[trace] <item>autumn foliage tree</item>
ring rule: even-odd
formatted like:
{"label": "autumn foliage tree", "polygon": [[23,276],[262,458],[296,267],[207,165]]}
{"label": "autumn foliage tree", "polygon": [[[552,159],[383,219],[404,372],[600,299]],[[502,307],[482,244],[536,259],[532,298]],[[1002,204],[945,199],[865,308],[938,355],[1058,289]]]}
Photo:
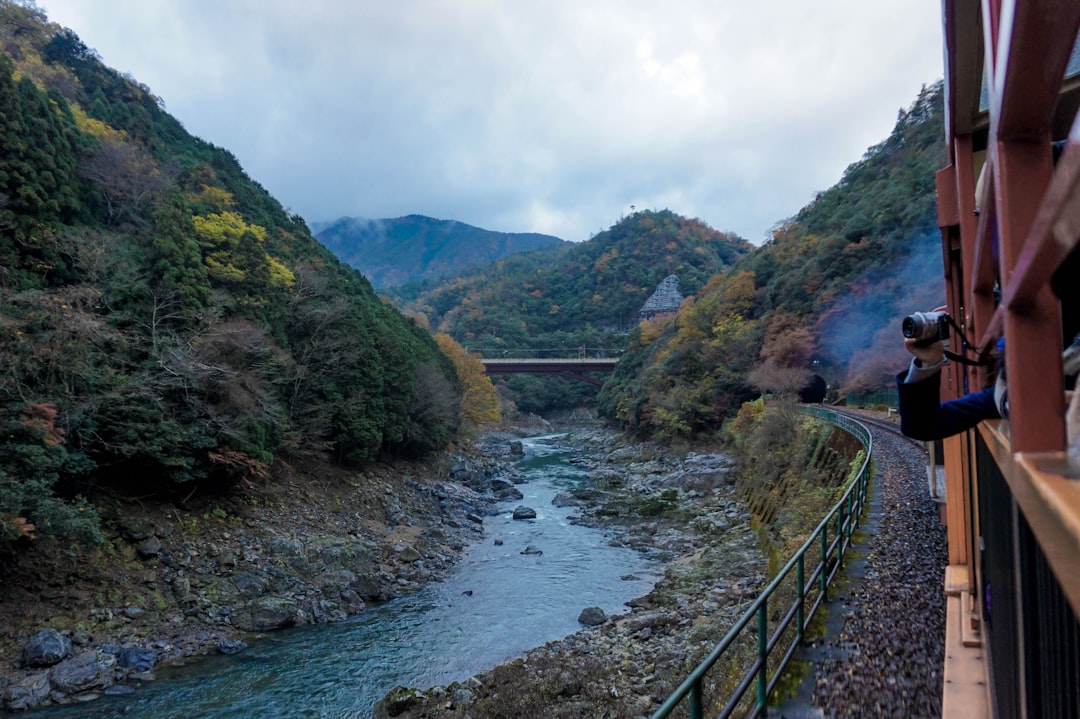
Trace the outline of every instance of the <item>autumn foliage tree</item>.
{"label": "autumn foliage tree", "polygon": [[64,430],[57,425],[58,413],[56,406],[50,403],[33,403],[24,405],[18,415],[0,418],[0,428],[6,440],[0,445],[0,542],[33,537],[39,532],[97,542],[101,540],[97,515],[82,497],[58,495],[58,485],[64,476],[87,467],[88,460],[82,453],[69,451]]}
{"label": "autumn foliage tree", "polygon": [[810,382],[812,375],[808,369],[799,367],[786,367],[778,365],[771,361],[766,361],[754,367],[749,373],[747,378],[749,383],[764,394],[771,394],[784,399],[794,399]]}
{"label": "autumn foliage tree", "polygon": [[846,169],[843,178],[795,215],[774,228],[771,239],[707,281],[681,309],[672,327],[660,333],[647,326],[631,336],[626,355],[599,396],[600,413],[640,433],[690,437],[709,432],[736,413],[744,400],[761,393],[792,395],[806,388],[808,380],[823,391],[826,375],[846,390],[887,387],[905,360],[898,324],[903,315],[942,303],[943,287],[933,177],[946,158],[940,132],[943,95],[941,83],[924,88],[910,108],[901,110],[891,135]]}
{"label": "autumn foliage tree", "polygon": [[436,333],[435,340],[441,351],[453,361],[462,390],[460,405],[460,416],[463,427],[470,430],[475,430],[500,420],[500,409],[497,395],[493,384],[487,375],[480,356],[470,353],[449,335],[445,333]]}

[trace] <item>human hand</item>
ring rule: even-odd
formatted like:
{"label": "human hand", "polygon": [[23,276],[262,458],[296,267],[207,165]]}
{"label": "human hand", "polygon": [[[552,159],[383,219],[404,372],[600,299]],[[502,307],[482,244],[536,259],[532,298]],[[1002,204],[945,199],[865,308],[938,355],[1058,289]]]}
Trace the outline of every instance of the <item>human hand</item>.
{"label": "human hand", "polygon": [[905,338],[904,343],[905,349],[915,356],[920,366],[925,367],[933,366],[941,363],[944,359],[945,345],[943,341],[937,341],[927,345],[913,338]]}

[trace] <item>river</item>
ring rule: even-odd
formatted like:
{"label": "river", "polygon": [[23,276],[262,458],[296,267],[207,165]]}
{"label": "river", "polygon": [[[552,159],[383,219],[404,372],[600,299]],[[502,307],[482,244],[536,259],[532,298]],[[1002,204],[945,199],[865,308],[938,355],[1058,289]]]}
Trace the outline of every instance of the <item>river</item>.
{"label": "river", "polygon": [[[582,628],[576,619],[583,608],[597,605],[609,614],[627,611],[624,603],[649,591],[662,570],[656,561],[636,551],[609,546],[610,532],[570,523],[575,509],[552,506],[554,494],[582,485],[587,473],[569,462],[579,454],[567,434],[558,434],[524,439],[525,456],[517,463],[526,483],[518,486],[525,498],[504,504],[498,516],[485,518],[485,541],[470,548],[448,579],[414,594],[373,607],[348,621],[280,631],[267,635],[236,656],[210,656],[178,668],[161,668],[157,681],[143,685],[133,694],[84,704],[19,713],[23,719],[97,719],[123,717],[192,719],[218,717],[286,717],[367,718],[376,702],[396,685],[430,687],[468,678],[549,641],[562,638]],[[531,506],[538,513],[535,520],[512,520],[512,512],[519,505]],[[543,555],[520,554],[529,545],[543,551]]]}

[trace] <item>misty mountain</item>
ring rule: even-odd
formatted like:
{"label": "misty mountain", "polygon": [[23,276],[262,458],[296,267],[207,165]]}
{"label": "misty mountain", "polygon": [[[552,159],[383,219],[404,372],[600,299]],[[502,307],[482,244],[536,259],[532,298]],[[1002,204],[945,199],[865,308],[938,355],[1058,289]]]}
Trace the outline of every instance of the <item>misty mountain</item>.
{"label": "misty mountain", "polygon": [[314,224],[317,239],[345,263],[361,271],[376,288],[394,287],[418,280],[439,278],[474,264],[492,262],[510,255],[566,244],[564,240],[553,236],[535,233],[509,233],[490,231],[452,220],[441,220],[419,215],[388,219],[344,218],[331,222]]}

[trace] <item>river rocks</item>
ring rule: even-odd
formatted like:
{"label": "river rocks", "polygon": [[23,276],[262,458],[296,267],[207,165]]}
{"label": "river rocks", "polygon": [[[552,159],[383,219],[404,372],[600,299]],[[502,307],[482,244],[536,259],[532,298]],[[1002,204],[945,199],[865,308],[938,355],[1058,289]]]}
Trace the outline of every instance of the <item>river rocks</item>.
{"label": "river rocks", "polygon": [[520,554],[525,555],[539,556],[543,555],[543,551],[537,547],[533,545],[527,545],[525,549],[520,552]]}
{"label": "river rocks", "polygon": [[116,657],[103,651],[92,651],[65,660],[51,669],[48,676],[53,691],[68,695],[75,695],[86,692],[91,692],[105,689],[113,684],[113,669],[116,663]]}
{"label": "river rocks", "polygon": [[298,623],[298,604],[296,600],[288,597],[263,597],[254,600],[232,613],[234,626],[245,631],[254,632],[264,632],[292,626]]}
{"label": "river rocks", "polygon": [[523,494],[512,482],[499,478],[491,480],[490,484],[492,495],[496,501],[510,501],[523,499]]}
{"label": "river rocks", "polygon": [[571,494],[566,492],[559,492],[553,496],[551,503],[553,506],[561,508],[577,504],[577,502]]}
{"label": "river rocks", "polygon": [[767,559],[762,555],[759,536],[751,529],[746,508],[736,496],[729,477],[731,460],[719,453],[698,452],[680,457],[655,444],[625,445],[610,431],[584,429],[573,433],[573,446],[581,451],[582,459],[575,463],[589,472],[588,486],[559,494],[552,504],[578,508],[572,521],[609,530],[612,544],[636,548],[667,560],[666,570],[651,592],[628,602],[628,614],[609,615],[597,606],[582,611],[578,621],[588,629],[526,652],[525,657],[469,679],[469,693],[459,692],[464,683],[430,689],[417,703],[401,710],[403,719],[433,716],[457,719],[478,715],[480,707],[520,705],[516,698],[527,697],[548,716],[649,716],[676,687],[690,667],[709,652],[765,586]]}
{"label": "river rocks", "polygon": [[151,649],[138,647],[103,647],[104,651],[116,657],[117,666],[132,672],[148,672],[154,667],[158,660],[158,653]]}
{"label": "river rocks", "polygon": [[578,617],[578,622],[587,626],[598,626],[608,621],[608,617],[602,608],[598,607],[589,607],[582,610]]}
{"label": "river rocks", "polygon": [[9,710],[22,711],[35,707],[45,702],[48,698],[51,690],[51,686],[46,672],[36,672],[20,679],[7,687],[0,695],[0,705]]}
{"label": "river rocks", "polygon": [[390,691],[375,707],[373,713],[374,719],[385,719],[399,716],[420,703],[425,696],[424,692],[415,689],[398,686]]}
{"label": "river rocks", "polygon": [[568,492],[561,492],[556,494],[552,500],[552,505],[557,507],[578,506],[583,506],[596,503],[610,495],[606,492],[592,487],[584,487],[580,488],[575,488]]}
{"label": "river rocks", "polygon": [[22,661],[25,666],[34,667],[45,667],[52,666],[62,661],[71,653],[72,643],[70,639],[54,629],[49,628],[38,632],[31,637],[23,648]]}
{"label": "river rocks", "polygon": [[393,550],[401,562],[410,563],[414,563],[422,559],[422,556],[418,550],[413,546],[405,546],[398,544],[399,545],[394,545]]}
{"label": "river rocks", "polygon": [[523,443],[519,440],[515,440],[510,442],[509,447],[511,456],[515,457],[519,457],[524,456],[524,452]]}
{"label": "river rocks", "polygon": [[524,520],[535,519],[537,515],[536,511],[530,507],[522,506],[518,506],[513,512],[513,520]]}
{"label": "river rocks", "polygon": [[248,645],[242,641],[238,640],[223,639],[217,643],[217,650],[220,654],[229,655],[236,654],[246,649]]}

